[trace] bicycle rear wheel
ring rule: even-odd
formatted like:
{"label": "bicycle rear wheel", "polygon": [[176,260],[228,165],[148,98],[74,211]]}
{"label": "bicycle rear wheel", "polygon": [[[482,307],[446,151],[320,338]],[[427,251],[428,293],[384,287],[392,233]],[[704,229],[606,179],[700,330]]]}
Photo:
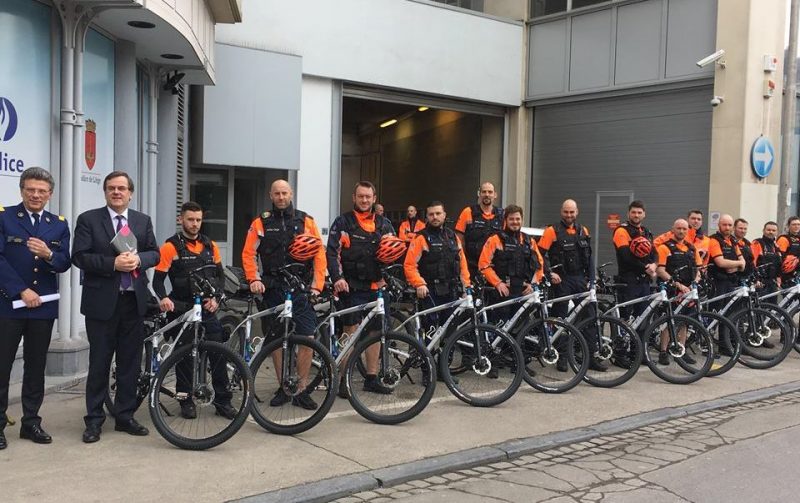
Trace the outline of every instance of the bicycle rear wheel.
{"label": "bicycle rear wheel", "polygon": [[[668,342],[667,351],[661,356],[661,337],[669,337],[669,316],[662,316],[652,322],[644,332],[644,354],[646,363],[654,374],[665,381],[675,384],[687,384],[697,381],[706,375],[712,366],[714,359],[713,344],[707,330],[698,320],[682,315],[673,315],[671,319],[675,331],[676,343]],[[685,336],[685,343],[681,344],[679,339]]]}
{"label": "bicycle rear wheel", "polygon": [[[223,344],[207,341],[202,341],[197,344],[195,356],[193,345],[187,344],[177,349],[164,361],[156,374],[149,398],[150,415],[156,429],[167,441],[180,448],[191,450],[205,450],[216,446],[231,438],[241,427],[249,414],[252,386],[252,378],[250,370],[239,356]],[[194,406],[194,418],[186,406],[191,402]]]}
{"label": "bicycle rear wheel", "polygon": [[700,311],[696,316],[709,333],[713,346],[714,360],[707,374],[708,377],[715,377],[723,374],[733,368],[736,364],[741,352],[741,338],[736,326],[723,316],[714,312],[708,311]]}
{"label": "bicycle rear wheel", "polygon": [[[335,364],[327,349],[317,341],[307,336],[289,335],[286,354],[282,351],[283,339],[279,338],[264,345],[262,349],[252,361],[252,370],[254,378],[254,397],[251,414],[259,425],[272,433],[284,435],[294,435],[308,430],[320,422],[330,410],[335,399],[338,383]],[[281,372],[282,365],[287,365],[288,372]]]}
{"label": "bicycle rear wheel", "polygon": [[642,358],[642,346],[640,338],[631,326],[619,318],[608,316],[599,316],[595,318],[590,318],[579,323],[576,327],[587,341],[592,337],[597,338],[597,325],[599,325],[599,344],[593,344],[591,350],[599,364],[606,370],[588,369],[583,379],[588,383],[594,386],[607,388],[619,386],[632,378],[639,369]]}
{"label": "bicycle rear wheel", "polygon": [[[439,356],[439,371],[449,390],[459,399],[473,406],[488,407],[500,404],[512,397],[519,387],[522,380],[523,355],[514,338],[494,325],[482,324],[475,326],[468,324],[447,337]],[[480,347],[480,359],[476,358]]]}
{"label": "bicycle rear wheel", "polygon": [[773,311],[763,308],[754,308],[739,311],[731,315],[729,319],[740,332],[742,350],[738,361],[749,368],[760,369],[771,368],[781,363],[792,349],[794,342],[794,331],[785,325],[782,318]]}
{"label": "bicycle rear wheel", "polygon": [[[522,376],[528,384],[539,391],[547,393],[562,393],[574,388],[585,378],[590,362],[590,353],[588,345],[582,334],[575,326],[556,318],[537,318],[529,320],[520,330],[516,339],[523,353],[525,371]],[[549,350],[546,342],[547,338],[552,338]]]}
{"label": "bicycle rear wheel", "polygon": [[[350,403],[357,412],[368,420],[380,424],[397,424],[410,420],[421,412],[431,400],[435,389],[436,375],[432,357],[426,348],[416,339],[406,334],[395,332],[389,332],[384,334],[377,333],[365,337],[357,343],[348,359],[345,371],[345,384],[348,390]],[[377,372],[374,376],[366,374],[367,365],[366,358],[367,350],[374,345],[378,345],[376,349],[369,350],[378,352]],[[360,365],[364,369],[364,373],[358,370]]]}

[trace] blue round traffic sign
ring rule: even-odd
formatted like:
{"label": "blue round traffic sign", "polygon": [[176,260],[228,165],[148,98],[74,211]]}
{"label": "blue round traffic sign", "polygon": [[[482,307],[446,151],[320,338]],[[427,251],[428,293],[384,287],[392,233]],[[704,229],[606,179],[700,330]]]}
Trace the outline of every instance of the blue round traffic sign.
{"label": "blue round traffic sign", "polygon": [[761,136],[753,144],[751,151],[751,166],[756,176],[760,178],[764,178],[768,176],[773,168],[775,155],[774,147],[767,137]]}

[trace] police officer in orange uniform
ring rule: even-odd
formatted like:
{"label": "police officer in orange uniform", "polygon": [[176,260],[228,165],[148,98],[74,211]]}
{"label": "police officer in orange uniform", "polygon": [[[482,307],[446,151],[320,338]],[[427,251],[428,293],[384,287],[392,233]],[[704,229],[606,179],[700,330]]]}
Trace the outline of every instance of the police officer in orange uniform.
{"label": "police officer in orange uniform", "polygon": [[461,212],[455,226],[455,230],[458,234],[465,251],[471,277],[479,277],[478,263],[483,246],[489,237],[500,232],[503,225],[503,210],[493,204],[497,197],[493,183],[483,182],[480,186],[478,192],[479,203],[465,208]]}
{"label": "police officer in orange uniform", "polygon": [[[618,273],[621,281],[627,285],[621,289],[620,301],[626,301],[649,295],[651,281],[656,275],[656,256],[652,244],[653,237],[651,232],[641,224],[646,215],[643,201],[635,200],[628,205],[628,220],[615,230],[613,236],[613,242],[615,247],[618,266]],[[640,256],[636,256],[629,245],[639,237],[643,243],[651,242],[651,251],[647,253],[642,252]],[[638,303],[623,312],[623,317],[640,315],[646,307],[645,303]]]}
{"label": "police officer in orange uniform", "polygon": [[781,268],[783,259],[781,250],[777,247],[776,240],[778,232],[778,223],[769,221],[763,225],[762,237],[755,239],[752,244],[753,257],[755,265],[759,270],[761,284],[763,294],[776,292],[781,286]]}
{"label": "police officer in orange uniform", "polygon": [[416,207],[412,205],[407,208],[407,218],[401,222],[398,232],[399,238],[405,242],[409,242],[413,240],[417,232],[425,228],[425,222],[417,217],[417,211]]}
{"label": "police officer in orange uniform", "polygon": [[[800,258],[800,217],[793,216],[788,219],[786,227],[787,232],[777,238],[776,245],[783,255],[784,259],[788,256],[794,256]],[[785,283],[794,276],[794,272],[782,274],[782,282]]]}
{"label": "police officer in orange uniform", "polygon": [[[321,245],[320,232],[313,218],[304,212],[293,208],[293,192],[287,181],[279,179],[272,183],[270,190],[271,210],[264,212],[253,221],[248,231],[242,255],[243,266],[252,294],[263,294],[263,308],[270,308],[282,304],[285,299],[284,285],[279,272],[280,268],[295,261],[289,254],[289,246],[298,235],[310,235],[320,242],[319,248],[311,260],[304,262],[303,280],[310,285],[311,295],[317,295],[323,290],[326,267],[325,247]],[[292,318],[295,324],[295,334],[313,337],[316,329],[316,316],[307,294],[297,291],[293,296]],[[315,410],[318,406],[308,392],[302,392],[293,397],[288,396],[283,387],[279,387],[270,401],[270,406],[279,407],[289,403],[308,410]],[[298,370],[303,373],[300,377],[307,377],[311,365],[312,351],[302,346],[298,351]],[[272,354],[277,376],[281,373],[281,349]],[[270,333],[266,336],[281,337],[279,333]],[[257,269],[260,258],[262,273]]]}
{"label": "police officer in orange uniform", "polygon": [[[205,235],[200,233],[203,217],[203,209],[198,203],[190,201],[182,205],[178,222],[181,226],[181,231],[170,237],[160,249],[160,262],[156,265],[153,280],[153,289],[159,300],[159,307],[164,312],[175,312],[174,317],[185,312],[191,308],[198,285],[194,285],[191,279],[192,272],[210,282],[221,296],[224,285],[224,276],[219,249],[216,244]],[[230,419],[235,418],[237,412],[231,405],[232,394],[228,390],[229,381],[225,367],[212,361],[212,381],[215,392],[214,404],[217,415]],[[197,410],[190,394],[191,359],[186,358],[176,366],[177,382],[176,390],[180,393],[187,393],[187,398],[179,401],[182,418],[194,420],[197,416]],[[219,306],[217,297],[203,298],[202,322],[206,340],[224,343],[227,339],[222,326],[216,315]],[[169,277],[172,288],[169,296],[166,291],[165,280]],[[189,338],[183,337],[179,344],[189,343]]]}

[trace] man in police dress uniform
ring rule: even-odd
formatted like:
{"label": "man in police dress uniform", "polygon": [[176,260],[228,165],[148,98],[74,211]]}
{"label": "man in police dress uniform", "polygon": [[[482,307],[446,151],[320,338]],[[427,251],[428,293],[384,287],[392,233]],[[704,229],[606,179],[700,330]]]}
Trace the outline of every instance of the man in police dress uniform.
{"label": "man in police dress uniform", "polygon": [[[42,168],[32,167],[25,170],[20,177],[20,186],[23,203],[12,207],[0,207],[0,324],[3,328],[0,338],[0,450],[7,446],[3,431],[6,425],[10,374],[21,338],[24,336],[23,356],[24,368],[22,391],[23,418],[21,422],[20,437],[41,444],[51,443],[52,439],[42,427],[38,412],[44,397],[44,371],[54,321],[58,315],[58,301],[43,302],[41,297],[58,292],[57,274],[67,271],[70,266],[69,244],[70,234],[65,218],[43,210],[53,193],[54,182],[51,174]],[[12,303],[20,299],[25,306],[14,310]]]}

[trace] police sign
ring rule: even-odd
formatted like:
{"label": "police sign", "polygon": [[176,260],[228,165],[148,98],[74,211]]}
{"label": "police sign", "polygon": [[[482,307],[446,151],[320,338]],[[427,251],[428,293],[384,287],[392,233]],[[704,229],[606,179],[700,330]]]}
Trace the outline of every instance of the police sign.
{"label": "police sign", "polygon": [[775,153],[773,145],[768,138],[761,136],[754,143],[751,149],[751,166],[755,175],[759,178],[764,178],[768,176],[773,168]]}

